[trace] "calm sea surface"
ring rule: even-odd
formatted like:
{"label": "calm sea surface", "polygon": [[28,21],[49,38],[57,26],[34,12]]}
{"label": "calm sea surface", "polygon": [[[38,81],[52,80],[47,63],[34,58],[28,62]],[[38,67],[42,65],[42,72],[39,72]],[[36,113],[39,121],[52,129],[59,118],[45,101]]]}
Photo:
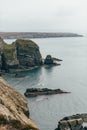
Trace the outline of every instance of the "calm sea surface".
{"label": "calm sea surface", "polygon": [[[43,59],[47,54],[51,54],[54,57],[62,59],[61,66],[49,67],[41,67],[34,70],[32,70],[28,72],[24,72],[27,76],[23,78],[14,78],[14,76],[5,77],[6,80],[14,87],[20,92],[23,94],[25,92],[26,88],[37,87],[44,88],[42,87],[53,88],[59,88],[63,90],[71,92],[70,94],[64,94],[58,95],[60,94],[48,96],[40,96],[31,98],[27,98],[27,100],[29,104],[30,114],[31,117],[36,123],[40,129],[41,130],[53,130],[57,127],[57,122],[62,118],[73,114],[82,113],[87,113],[87,37],[81,37],[79,38],[59,38],[33,39],[39,46]],[[5,40],[9,43],[13,40]]]}

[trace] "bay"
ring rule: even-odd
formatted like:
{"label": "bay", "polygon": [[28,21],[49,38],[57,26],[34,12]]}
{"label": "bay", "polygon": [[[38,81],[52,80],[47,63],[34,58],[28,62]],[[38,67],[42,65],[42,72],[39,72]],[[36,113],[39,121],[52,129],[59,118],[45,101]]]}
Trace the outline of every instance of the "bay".
{"label": "bay", "polygon": [[[15,88],[23,95],[26,89],[26,88],[37,87],[44,88],[42,87],[53,88],[59,88],[66,91],[71,92],[70,94],[64,94],[58,95],[60,94],[48,96],[40,96],[31,98],[27,98],[28,103],[30,111],[30,116],[36,123],[40,129],[41,130],[54,130],[57,126],[58,121],[62,118],[73,114],[82,113],[87,113],[87,63],[87,37],[79,37],[75,38],[56,38],[36,39],[31,39],[34,41],[39,45],[42,56],[45,59],[46,55],[51,54],[52,56],[63,60],[61,63],[61,66],[47,67],[40,67],[30,71],[26,72],[21,72],[27,75],[23,78],[14,78],[14,76],[6,76],[5,79]],[[15,40],[13,40],[7,39],[9,40],[4,40],[10,43]]]}

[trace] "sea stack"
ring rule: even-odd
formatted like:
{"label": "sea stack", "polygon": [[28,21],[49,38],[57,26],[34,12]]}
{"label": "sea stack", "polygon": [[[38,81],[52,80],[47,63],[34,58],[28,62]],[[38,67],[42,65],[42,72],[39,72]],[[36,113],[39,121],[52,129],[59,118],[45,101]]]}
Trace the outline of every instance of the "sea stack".
{"label": "sea stack", "polygon": [[[23,69],[29,69],[30,67],[40,66],[42,64],[42,57],[39,50],[39,48],[38,45],[34,42],[32,40],[23,40],[23,39],[19,39],[14,42],[12,44],[6,44],[4,43],[3,39],[0,40],[0,57],[2,57],[0,58],[0,66],[1,66],[1,70],[7,72],[7,67],[9,71],[10,69],[15,69],[15,72],[17,69],[20,69],[23,70]],[[3,65],[3,66],[5,66],[5,67],[2,68],[2,64],[4,59],[4,63],[5,63],[5,65]],[[6,64],[7,66],[5,66]],[[3,59],[3,58],[5,58]]]}

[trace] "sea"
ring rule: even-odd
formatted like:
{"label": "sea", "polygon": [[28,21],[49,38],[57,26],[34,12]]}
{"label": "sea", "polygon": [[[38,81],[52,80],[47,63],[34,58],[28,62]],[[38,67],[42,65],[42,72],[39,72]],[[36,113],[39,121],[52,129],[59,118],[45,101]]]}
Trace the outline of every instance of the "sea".
{"label": "sea", "polygon": [[[35,88],[33,87],[40,88],[49,88],[54,89],[59,88],[63,90],[72,93],[64,94],[60,94],[45,96],[39,96],[30,98],[26,98],[28,102],[29,112],[30,110],[30,116],[35,123],[36,123],[40,130],[53,130],[57,127],[58,123],[59,120],[66,116],[69,116],[74,114],[87,113],[87,36],[82,37],[56,38],[45,38],[31,39],[38,44],[41,53],[43,58],[44,58],[49,54],[56,58],[62,59],[62,61],[58,63],[62,64],[59,66],[47,66],[39,67],[35,69],[25,72],[21,72],[21,73],[26,75],[25,77],[19,78],[15,78],[14,75],[6,76],[4,77],[10,85],[11,85],[23,95],[27,88]],[[5,41],[9,44],[16,39],[5,39]]]}

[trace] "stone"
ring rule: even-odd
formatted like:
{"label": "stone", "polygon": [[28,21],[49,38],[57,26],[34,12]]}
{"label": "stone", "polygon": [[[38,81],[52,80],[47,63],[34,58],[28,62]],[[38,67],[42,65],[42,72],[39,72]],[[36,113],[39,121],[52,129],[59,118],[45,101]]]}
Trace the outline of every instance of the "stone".
{"label": "stone", "polygon": [[44,61],[44,64],[53,64],[53,60],[51,56],[52,55],[47,55]]}
{"label": "stone", "polygon": [[83,125],[83,120],[81,118],[79,119],[65,120],[59,121],[58,126],[59,127],[55,130],[83,130],[83,128],[82,123]]}
{"label": "stone", "polygon": [[27,91],[23,94],[27,97],[34,97],[40,95],[48,95],[57,94],[70,93],[65,91],[64,91],[60,89],[55,89],[41,88],[30,88],[25,90]]}
{"label": "stone", "polygon": [[0,77],[0,130],[2,129],[3,130],[38,130],[37,126],[35,124],[30,118],[29,110],[28,108],[26,99],[18,92],[13,88],[4,80]]}
{"label": "stone", "polygon": [[86,118],[87,120],[87,114],[86,113],[84,114],[78,114],[66,117],[65,117],[61,120],[58,122],[58,127],[54,130],[86,130],[87,128],[87,126],[84,127],[83,124],[85,122],[87,122]]}
{"label": "stone", "polygon": [[44,64],[47,65],[60,65],[60,63],[56,63],[63,60],[56,58],[55,58],[50,55],[47,55],[45,59],[44,60]]}

